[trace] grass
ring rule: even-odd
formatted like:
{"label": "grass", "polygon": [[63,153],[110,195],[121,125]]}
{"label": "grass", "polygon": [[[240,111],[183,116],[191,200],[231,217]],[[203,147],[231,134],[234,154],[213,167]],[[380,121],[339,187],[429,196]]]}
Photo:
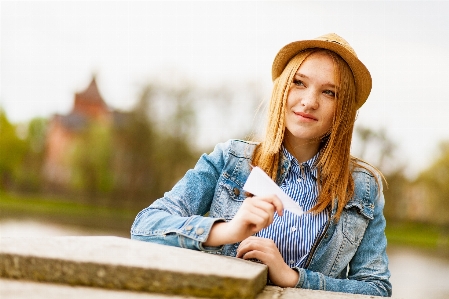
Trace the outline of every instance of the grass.
{"label": "grass", "polygon": [[65,199],[49,199],[45,197],[39,196],[0,192],[0,219],[11,218],[34,218],[64,224],[75,225],[88,228],[94,228],[122,232],[120,233],[128,232],[138,211],[100,206],[82,203],[72,202]]}
{"label": "grass", "polygon": [[393,245],[406,246],[429,251],[444,255],[445,257],[449,257],[449,228],[427,223],[405,222],[401,222],[399,223],[387,224],[386,234],[389,245]]}

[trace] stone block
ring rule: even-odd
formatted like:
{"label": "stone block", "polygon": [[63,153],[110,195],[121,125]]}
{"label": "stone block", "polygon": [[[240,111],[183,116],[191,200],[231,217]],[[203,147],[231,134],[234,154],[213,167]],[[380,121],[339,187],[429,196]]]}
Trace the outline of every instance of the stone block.
{"label": "stone block", "polygon": [[282,288],[275,286],[266,286],[260,294],[255,299],[294,299],[298,298],[305,299],[365,299],[384,298],[382,297],[365,295],[342,293],[333,292],[325,291],[302,289],[288,288]]}
{"label": "stone block", "polygon": [[0,299],[63,299],[97,299],[101,298],[114,299],[196,299],[195,297],[191,297],[174,295],[168,295],[152,293],[138,292],[123,290],[114,290],[80,286],[71,286],[62,284],[46,283],[21,280],[4,279],[0,279]]}
{"label": "stone block", "polygon": [[267,266],[234,258],[214,255],[201,252],[115,237],[52,237],[30,238],[6,238],[0,238],[0,277],[82,286],[92,286],[101,288],[151,292],[187,296],[217,298],[253,298],[265,287],[267,275]]}
{"label": "stone block", "polygon": [[355,294],[341,293],[324,291],[303,289],[285,288],[280,299],[294,299],[298,298],[305,299],[375,299],[373,298],[379,299],[385,297],[374,296]]}

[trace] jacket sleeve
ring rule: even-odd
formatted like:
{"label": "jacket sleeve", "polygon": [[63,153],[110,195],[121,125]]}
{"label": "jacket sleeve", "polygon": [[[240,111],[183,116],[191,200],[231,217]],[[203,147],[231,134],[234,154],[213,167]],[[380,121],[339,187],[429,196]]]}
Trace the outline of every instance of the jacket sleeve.
{"label": "jacket sleeve", "polygon": [[[360,294],[379,296],[390,297],[392,293],[392,287],[389,281],[390,273],[388,269],[388,258],[386,252],[387,240],[384,232],[386,223],[383,212],[385,202],[382,190],[382,182],[378,180],[380,189],[377,195],[374,209],[373,218],[369,223],[367,227],[363,238],[356,252],[349,265],[348,279],[340,279],[328,277],[320,273],[300,268],[296,269],[299,273],[300,277],[296,287],[300,288]],[[378,188],[375,188],[377,193]]]}
{"label": "jacket sleeve", "polygon": [[193,169],[189,170],[181,180],[167,193],[148,207],[139,212],[131,228],[131,238],[133,239],[186,248],[198,250],[217,250],[217,247],[203,248],[202,243],[207,240],[212,225],[217,221],[224,221],[224,219],[219,219],[202,216],[209,211],[214,195],[217,183],[227,159],[229,145],[230,141],[226,143],[218,144],[210,155],[203,154]]}

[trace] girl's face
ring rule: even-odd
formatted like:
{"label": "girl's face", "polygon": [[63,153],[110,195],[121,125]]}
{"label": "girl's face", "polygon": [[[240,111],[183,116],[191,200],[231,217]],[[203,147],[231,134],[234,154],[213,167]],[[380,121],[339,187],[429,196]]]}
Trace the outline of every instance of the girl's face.
{"label": "girl's face", "polygon": [[334,64],[332,58],[324,52],[315,52],[306,58],[301,65],[296,73],[290,88],[286,104],[285,115],[286,133],[285,137],[286,141],[291,146],[301,144],[317,145],[317,150],[320,143],[320,138],[324,136],[331,129],[336,106],[336,98],[337,82],[335,82]]}

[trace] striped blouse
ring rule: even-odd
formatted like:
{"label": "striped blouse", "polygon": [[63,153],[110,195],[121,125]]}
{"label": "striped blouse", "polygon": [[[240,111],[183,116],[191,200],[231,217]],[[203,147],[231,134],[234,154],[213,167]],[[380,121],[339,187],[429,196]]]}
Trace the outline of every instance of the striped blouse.
{"label": "striped blouse", "polygon": [[[305,213],[299,217],[288,211],[284,211],[284,215],[280,218],[275,212],[273,222],[271,225],[257,233],[255,236],[272,239],[277,246],[285,262],[291,267],[303,267],[307,256],[314,242],[328,219],[328,214],[325,210],[319,214]],[[316,182],[317,174],[317,169],[314,162],[318,159],[318,154],[306,162],[299,164],[297,160],[282,146],[283,153],[290,160],[291,165],[285,178],[280,188],[301,206],[304,211],[310,210],[317,203],[318,187]]]}

